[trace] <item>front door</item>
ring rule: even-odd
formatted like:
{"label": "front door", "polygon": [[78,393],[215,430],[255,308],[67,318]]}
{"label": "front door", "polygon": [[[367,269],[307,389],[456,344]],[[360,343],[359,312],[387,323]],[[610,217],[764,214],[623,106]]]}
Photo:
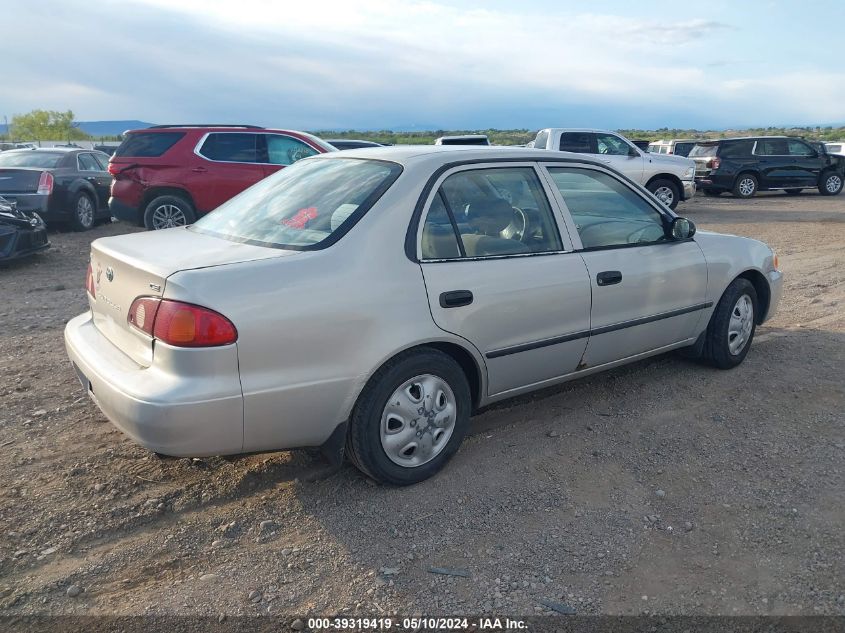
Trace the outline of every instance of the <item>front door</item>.
{"label": "front door", "polygon": [[642,184],[644,164],[644,158],[638,151],[618,136],[607,133],[594,133],[597,159],[610,167],[623,174],[635,182]]}
{"label": "front door", "polygon": [[532,164],[459,167],[444,175],[432,190],[418,240],[418,250],[433,319],[438,326],[469,341],[484,355],[488,376],[488,395],[496,395],[574,372],[586,347],[590,314],[590,285],[583,259],[573,251],[565,231],[562,237],[548,198],[548,192]]}
{"label": "front door", "polygon": [[549,164],[548,169],[551,180],[559,192],[580,240],[580,253],[587,268],[592,292],[590,335],[581,368],[590,368],[692,339],[706,308],[707,266],[701,250],[693,240],[669,241],[666,236],[664,214],[633,189],[610,173],[587,167],[559,167]]}

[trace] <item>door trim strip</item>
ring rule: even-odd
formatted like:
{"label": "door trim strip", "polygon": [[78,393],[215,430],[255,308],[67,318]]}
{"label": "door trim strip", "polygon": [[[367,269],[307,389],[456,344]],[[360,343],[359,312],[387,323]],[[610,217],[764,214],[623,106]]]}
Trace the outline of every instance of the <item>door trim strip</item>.
{"label": "door trim strip", "polygon": [[598,335],[649,323],[698,311],[714,306],[713,301],[709,301],[688,307],[630,320],[593,329],[576,332],[489,351],[485,353],[485,358],[492,359],[571,341],[591,336]]}

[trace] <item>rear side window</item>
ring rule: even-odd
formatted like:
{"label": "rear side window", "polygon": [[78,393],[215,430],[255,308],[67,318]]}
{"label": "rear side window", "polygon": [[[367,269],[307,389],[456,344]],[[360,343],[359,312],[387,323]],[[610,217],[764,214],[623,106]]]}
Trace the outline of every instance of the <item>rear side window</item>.
{"label": "rear side window", "polygon": [[117,149],[114,154],[115,157],[156,157],[161,156],[180,140],[186,134],[183,132],[141,132],[129,134]]}
{"label": "rear side window", "polygon": [[299,162],[263,180],[228,201],[192,225],[190,229],[220,237],[231,241],[296,250],[310,250],[330,245],[350,229],[392,184],[402,171],[398,164],[381,161],[354,159],[339,159],[327,160],[313,159]]}
{"label": "rear side window", "polygon": [[745,141],[740,141],[723,144],[719,155],[723,158],[736,158],[751,157],[754,144],[753,139]]}
{"label": "rear side window", "polygon": [[[693,147],[689,154],[689,158],[698,157],[715,157],[720,146],[717,144],[700,144]],[[728,143],[722,146],[723,153],[728,146]]]}
{"label": "rear side window", "polygon": [[787,143],[785,139],[761,139],[757,141],[755,153],[762,156],[784,156],[789,155],[789,151]]}
{"label": "rear side window", "polygon": [[213,161],[252,163],[260,162],[259,158],[258,135],[250,133],[210,133],[199,150],[200,155]]}
{"label": "rear side window", "polygon": [[592,135],[588,133],[576,133],[570,132],[561,134],[560,151],[565,151],[583,153],[595,153],[591,140]]}

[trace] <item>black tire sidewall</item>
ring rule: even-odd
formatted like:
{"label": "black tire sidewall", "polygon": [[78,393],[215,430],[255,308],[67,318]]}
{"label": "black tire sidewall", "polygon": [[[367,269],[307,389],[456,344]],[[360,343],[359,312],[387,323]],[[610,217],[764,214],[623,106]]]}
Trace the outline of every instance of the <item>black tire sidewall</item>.
{"label": "black tire sidewall", "polygon": [[[754,197],[759,190],[759,181],[753,174],[747,173],[742,173],[737,178],[733,190],[734,196],[739,198],[746,199]],[[754,191],[749,195],[743,195],[740,191],[740,182],[747,178],[753,179],[754,185]]]}
{"label": "black tire sidewall", "polygon": [[[94,227],[96,220],[96,214],[97,208],[93,197],[85,191],[79,191],[73,196],[71,222],[72,226],[75,231],[87,231]],[[80,222],[78,214],[78,207],[79,203],[82,198],[87,198],[92,207],[92,215],[91,224],[87,226]]]}
{"label": "black tire sidewall", "polygon": [[[737,278],[727,287],[715,309],[708,326],[705,343],[704,355],[709,362],[719,368],[726,369],[735,367],[742,363],[750,350],[756,331],[756,323],[759,313],[759,302],[755,288],[751,282],[743,278]],[[728,342],[728,332],[731,313],[737,301],[743,294],[747,294],[751,299],[754,312],[754,318],[751,332],[748,340],[739,354],[735,355],[730,352]]]}
{"label": "black tire sidewall", "polygon": [[671,209],[675,209],[680,201],[680,193],[676,184],[669,180],[661,178],[653,181],[647,187],[649,191],[653,194],[661,187],[667,187],[671,189],[673,193],[673,202],[669,205],[664,205]]}
{"label": "black tire sidewall", "polygon": [[196,221],[196,216],[192,205],[185,198],[175,195],[163,195],[156,197],[149,202],[144,211],[143,218],[143,224],[149,230],[155,230],[152,224],[152,216],[155,209],[164,204],[171,204],[178,207],[183,213],[186,219],[186,226]]}
{"label": "black tire sidewall", "polygon": [[[357,402],[352,414],[347,442],[347,451],[353,464],[378,482],[402,486],[417,483],[432,476],[440,470],[458,450],[468,430],[472,404],[470,388],[463,370],[450,356],[433,349],[420,349],[400,355],[386,364],[368,382]],[[434,459],[418,467],[408,468],[400,466],[391,461],[382,448],[380,434],[381,417],[388,399],[399,386],[407,380],[421,374],[436,375],[447,382],[455,395],[457,409],[455,427],[447,445]]]}

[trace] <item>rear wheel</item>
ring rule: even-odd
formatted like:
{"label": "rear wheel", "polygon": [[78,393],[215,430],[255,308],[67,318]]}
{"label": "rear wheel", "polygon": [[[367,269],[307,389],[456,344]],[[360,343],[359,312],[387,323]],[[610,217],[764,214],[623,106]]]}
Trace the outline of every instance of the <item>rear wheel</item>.
{"label": "rear wheel", "polygon": [[735,197],[747,199],[752,197],[757,193],[758,187],[758,180],[751,174],[746,173],[739,176],[736,181],[733,190],[733,194]]}
{"label": "rear wheel", "polygon": [[73,197],[71,221],[72,226],[75,231],[85,231],[89,230],[94,226],[95,206],[93,199],[88,193],[80,191]]}
{"label": "rear wheel", "polygon": [[147,205],[144,214],[144,226],[150,230],[157,230],[179,226],[185,226],[195,222],[196,216],[192,205],[182,197],[174,195],[163,195],[155,198]]}
{"label": "rear wheel", "polygon": [[704,360],[721,369],[733,368],[743,361],[749,350],[756,328],[756,318],[758,307],[758,298],[753,284],[745,278],[737,278],[725,290],[712,316],[706,332],[702,356]]}
{"label": "rear wheel", "polygon": [[660,201],[671,209],[676,207],[680,199],[678,187],[672,181],[665,179],[657,179],[647,184],[647,189],[655,195]]}
{"label": "rear wheel", "polygon": [[819,185],[819,192],[823,195],[837,195],[842,191],[843,185],[843,176],[835,172],[828,172],[823,174]]}
{"label": "rear wheel", "polygon": [[799,188],[794,188],[790,189],[786,189],[785,192],[788,195],[794,196],[802,193],[803,189]]}
{"label": "rear wheel", "polygon": [[387,363],[370,379],[352,413],[347,440],[347,453],[355,466],[377,481],[397,485],[409,485],[425,480],[439,471],[458,449],[468,429],[471,404],[469,384],[461,367],[449,356],[437,350],[422,349],[403,354]]}

